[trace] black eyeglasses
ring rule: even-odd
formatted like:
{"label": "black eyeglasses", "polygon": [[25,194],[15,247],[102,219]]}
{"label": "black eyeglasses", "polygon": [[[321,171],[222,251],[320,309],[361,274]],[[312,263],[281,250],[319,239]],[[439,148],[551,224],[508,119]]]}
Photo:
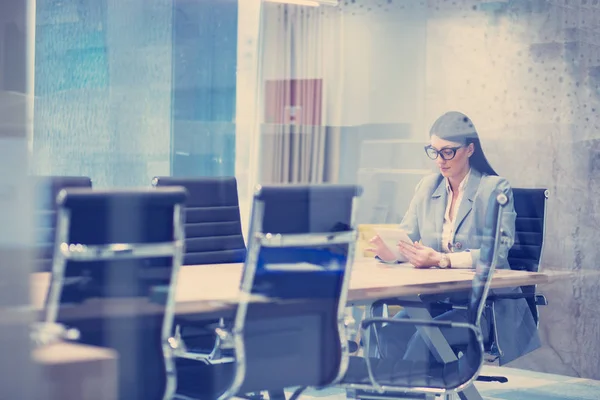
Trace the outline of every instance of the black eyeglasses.
{"label": "black eyeglasses", "polygon": [[430,145],[424,147],[426,153],[429,158],[433,160],[437,159],[438,156],[441,156],[443,160],[451,160],[455,157],[457,150],[465,146],[451,147],[446,147],[440,150],[436,149]]}

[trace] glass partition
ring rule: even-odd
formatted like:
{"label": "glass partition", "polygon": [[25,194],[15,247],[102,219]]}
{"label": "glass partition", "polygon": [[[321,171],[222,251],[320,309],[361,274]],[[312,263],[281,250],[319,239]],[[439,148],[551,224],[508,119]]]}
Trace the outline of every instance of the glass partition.
{"label": "glass partition", "polygon": [[[362,234],[361,253],[374,233],[373,224],[398,224],[402,220],[418,182],[437,168],[424,152],[434,120],[448,111],[463,111],[473,122],[490,165],[515,188],[549,189],[541,270],[596,270],[598,226],[598,138],[600,45],[598,33],[600,6],[597,1],[516,0],[506,1],[427,1],[397,0],[287,1],[263,1],[258,51],[259,69],[255,104],[255,138],[261,151],[257,152],[253,170],[259,182],[333,182],[361,184],[365,189],[357,216]],[[600,348],[589,339],[600,330],[600,320],[588,305],[594,302],[598,278],[564,280],[537,289],[548,297],[551,306],[540,308],[540,326],[543,348],[515,361],[514,365],[536,370],[600,379],[600,371],[595,360]]]}
{"label": "glass partition", "polygon": [[[362,262],[374,255],[365,250],[378,225],[397,225],[402,221],[420,180],[440,169],[425,153],[434,121],[448,111],[462,111],[473,123],[490,166],[514,188],[548,189],[543,240],[536,236],[534,244],[544,243],[539,270],[596,272],[598,253],[600,173],[598,113],[600,106],[600,2],[593,0],[243,0],[37,0],[35,10],[35,63],[31,63],[35,106],[28,137],[31,160],[27,170],[34,175],[88,176],[97,188],[149,186],[153,176],[236,176],[245,235],[256,183],[337,183],[362,185],[364,191],[356,215],[361,237],[357,253]],[[538,309],[542,348],[514,361],[513,367],[600,380],[598,335],[600,320],[594,307],[600,279],[593,274],[586,277],[573,276],[537,288],[551,303]],[[1,34],[0,60],[4,63],[23,46],[22,28],[0,12]],[[0,87],[5,115],[15,116],[14,100],[24,73],[1,66]]]}
{"label": "glass partition", "polygon": [[238,1],[153,0],[149,1],[66,1],[42,0],[37,2],[35,90],[36,98],[35,125],[32,148],[32,173],[46,175],[83,175],[91,177],[96,187],[127,186],[146,186],[154,176],[234,176]]}

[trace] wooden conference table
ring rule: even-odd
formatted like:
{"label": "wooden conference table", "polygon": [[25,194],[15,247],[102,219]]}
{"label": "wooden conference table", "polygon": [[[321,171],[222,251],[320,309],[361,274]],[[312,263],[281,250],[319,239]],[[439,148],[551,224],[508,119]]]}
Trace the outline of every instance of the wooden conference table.
{"label": "wooden conference table", "polygon": [[[443,293],[470,289],[474,274],[473,270],[455,269],[442,270],[438,269],[416,269],[409,264],[389,265],[380,263],[373,259],[360,258],[355,261],[353,268],[348,295],[349,305],[368,304],[379,299],[394,297],[406,297],[421,294]],[[238,300],[239,288],[243,267],[242,262],[233,264],[218,264],[182,266],[178,280],[176,292],[176,315],[193,314],[199,317],[213,318],[217,316],[225,316],[234,310]],[[509,287],[540,284],[546,283],[562,274],[543,272],[536,273],[508,270],[496,270],[492,282],[491,288]],[[34,308],[39,311],[43,309],[50,282],[50,272],[32,273],[32,301]],[[127,299],[97,300],[102,303],[102,314],[118,315],[132,311],[140,312],[140,307],[132,301],[131,307],[127,307]],[[269,302],[257,295],[253,300],[257,302]],[[82,306],[82,313],[90,311],[87,306]],[[73,317],[77,316],[77,311],[73,310]],[[151,312],[152,305],[147,310]]]}
{"label": "wooden conference table", "polygon": [[[419,302],[418,294],[430,294],[451,292],[470,289],[475,271],[460,269],[416,269],[409,264],[389,265],[380,263],[373,259],[359,258],[354,262],[348,295],[348,305],[366,305],[383,298],[398,297]],[[209,319],[232,316],[238,300],[243,263],[209,265],[183,266],[179,275],[176,292],[176,314],[192,316],[196,319]],[[86,318],[102,316],[117,316],[156,311],[159,306],[150,304],[144,299],[104,299],[89,301],[82,305],[63,313],[63,317],[76,318]],[[490,287],[496,288],[543,284],[555,279],[565,278],[567,274],[559,272],[540,272],[536,273],[508,270],[496,270]],[[428,340],[431,349],[442,362],[453,361],[456,357],[438,328],[424,328],[421,332]],[[42,311],[50,281],[50,273],[33,273],[32,278],[32,299],[35,310]],[[411,318],[430,319],[431,315],[425,307],[405,308]],[[463,400],[479,400],[483,399],[473,385],[459,394]],[[256,296],[251,300],[259,303],[272,304],[274,300]]]}

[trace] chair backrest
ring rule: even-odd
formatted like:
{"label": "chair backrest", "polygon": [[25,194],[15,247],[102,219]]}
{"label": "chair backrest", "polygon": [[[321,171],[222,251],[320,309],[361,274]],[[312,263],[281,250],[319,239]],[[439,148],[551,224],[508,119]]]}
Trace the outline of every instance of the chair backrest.
{"label": "chair backrest", "polygon": [[504,234],[501,229],[501,222],[503,215],[504,207],[508,202],[508,197],[505,193],[497,192],[492,195],[488,201],[488,206],[485,218],[485,223],[480,252],[480,257],[476,267],[475,275],[473,280],[469,305],[468,310],[468,323],[479,326],[480,319],[485,308],[490,285],[496,267],[499,247],[503,245],[503,240]]}
{"label": "chair backrest", "polygon": [[155,177],[152,182],[154,187],[171,186],[184,186],[188,192],[188,197],[186,201],[185,219],[186,242],[184,260],[184,265],[190,265],[243,262],[246,256],[246,249],[242,231],[236,180],[234,177],[213,177],[191,178]]}
{"label": "chair backrest", "polygon": [[58,194],[62,189],[71,188],[92,188],[92,182],[89,177],[69,176],[32,176],[30,177],[34,191],[35,207],[35,255],[36,271],[50,272],[52,268],[52,264],[56,224],[56,210],[57,212],[56,198]]}
{"label": "chair backrest", "polygon": [[[346,297],[357,235],[354,218],[357,200],[362,191],[361,187],[341,185],[289,185],[258,187],[254,197],[248,251],[241,283],[241,297],[233,325],[236,362],[236,374],[228,395],[259,390],[270,390],[294,386],[324,386],[342,378],[348,363],[348,354],[343,323]],[[285,317],[270,324],[263,308],[248,301],[254,294],[279,299],[277,307],[280,317],[282,312]],[[270,329],[256,329],[256,318],[262,319]],[[255,325],[255,329],[244,329],[251,320]],[[269,348],[268,357],[264,354],[267,343]],[[302,366],[292,370],[289,366]]]}
{"label": "chair backrest", "polygon": [[[183,253],[183,206],[186,194],[184,188],[163,188],[157,189],[109,190],[68,189],[61,192],[58,197],[57,237],[51,284],[47,307],[47,322],[59,322],[80,330],[82,343],[112,348],[119,352],[119,398],[138,399],[162,399],[164,394],[174,393],[176,383],[169,339],[172,329],[174,309],[174,291]],[[69,313],[78,308],[86,310],[95,303],[99,314],[76,318]]]}
{"label": "chair backrest", "polygon": [[508,254],[508,259],[511,269],[537,272],[538,270],[543,248],[545,227],[546,203],[548,196],[548,189],[537,189],[513,188],[514,204],[516,215],[514,244]]}
{"label": "chair backrest", "polygon": [[[451,391],[460,391],[471,385],[478,375],[484,360],[484,351],[480,320],[484,309],[491,282],[498,260],[498,250],[502,244],[501,222],[503,215],[503,209],[509,200],[505,193],[497,192],[490,196],[484,222],[484,226],[479,259],[475,270],[467,313],[467,322],[437,321],[413,319],[370,318],[362,322],[363,331],[380,323],[412,324],[420,330],[425,327],[443,327],[451,330],[457,335],[461,335],[463,330],[466,334],[466,345],[462,345],[457,349],[464,353],[459,359],[444,362],[441,353],[434,356],[433,349],[427,351],[432,359],[407,357],[401,361],[390,357],[382,357],[375,368],[373,358],[366,357],[366,374],[370,381],[367,387],[357,382],[357,378],[364,383],[365,371],[361,364],[355,364],[346,381],[351,387],[373,391],[379,390],[383,391],[428,393],[433,394]],[[369,340],[365,352],[369,353]],[[396,370],[400,373],[396,380]]]}
{"label": "chair backrest", "polygon": [[[513,188],[514,204],[516,213],[515,240],[514,244],[508,254],[508,261],[511,269],[534,272],[538,271],[542,256],[545,230],[546,211],[547,207],[546,203],[549,195],[548,189],[537,189]],[[539,318],[536,302],[534,298],[530,297],[527,301],[536,324]],[[522,293],[535,295],[536,289],[536,285],[521,286]]]}

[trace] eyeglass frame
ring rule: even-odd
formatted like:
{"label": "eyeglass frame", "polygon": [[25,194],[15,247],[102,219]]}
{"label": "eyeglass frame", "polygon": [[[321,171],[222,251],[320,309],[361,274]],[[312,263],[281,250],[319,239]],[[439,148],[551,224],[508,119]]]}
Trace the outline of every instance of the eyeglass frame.
{"label": "eyeglass frame", "polygon": [[[467,147],[465,145],[461,145],[456,147],[445,147],[439,150],[435,149],[432,145],[428,145],[423,147],[428,157],[432,160],[436,160],[440,155],[443,160],[448,161],[454,159],[456,155],[456,152],[461,148]],[[445,157],[441,152],[445,150],[452,150],[452,155],[448,158]],[[436,155],[433,159],[429,154],[428,149],[433,149],[436,153]]]}

